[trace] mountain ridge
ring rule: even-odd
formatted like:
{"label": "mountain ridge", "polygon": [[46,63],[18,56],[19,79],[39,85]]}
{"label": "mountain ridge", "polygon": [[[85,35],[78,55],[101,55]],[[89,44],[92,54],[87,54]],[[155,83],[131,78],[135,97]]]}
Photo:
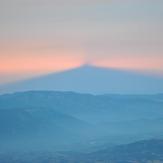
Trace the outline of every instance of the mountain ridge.
{"label": "mountain ridge", "polygon": [[0,149],[0,153],[5,148],[17,148],[16,142],[18,143],[20,148],[25,147],[39,149],[45,145],[48,149],[52,147],[57,150],[62,149],[66,146],[70,149],[80,149],[84,148],[91,149],[101,146],[102,147],[106,142],[114,144],[124,143],[142,139],[159,138],[163,135],[162,127],[163,119],[163,104],[162,95],[131,95],[133,96],[125,95],[101,95],[81,94],[70,92],[40,91],[30,91],[26,92],[21,92],[17,93],[0,95],[0,138],[1,136],[0,144],[3,145]]}

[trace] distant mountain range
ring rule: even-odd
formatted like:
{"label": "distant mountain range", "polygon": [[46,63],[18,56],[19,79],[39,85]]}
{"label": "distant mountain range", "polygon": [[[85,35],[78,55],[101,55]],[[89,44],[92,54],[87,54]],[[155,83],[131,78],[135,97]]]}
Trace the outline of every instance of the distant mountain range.
{"label": "distant mountain range", "polygon": [[143,139],[160,138],[163,136],[163,131],[162,127],[163,121],[163,94],[149,95],[102,95],[82,94],[71,92],[41,91],[30,91],[26,92],[0,95],[0,152],[9,148],[41,149],[52,148],[53,150],[60,149],[65,149],[67,148],[72,149],[76,148],[79,150],[84,148],[86,149],[99,148],[105,144],[115,144],[131,142]]}
{"label": "distant mountain range", "polygon": [[13,92],[18,91],[41,90],[48,90],[69,91],[73,91],[81,93],[85,93],[102,94],[110,93],[133,94],[148,94],[159,93],[163,92],[163,77],[149,75],[141,73],[131,71],[114,69],[104,68],[88,65],[85,65],[80,67],[65,71],[58,73],[53,73],[46,75],[30,79],[9,84],[0,86],[0,93]]}

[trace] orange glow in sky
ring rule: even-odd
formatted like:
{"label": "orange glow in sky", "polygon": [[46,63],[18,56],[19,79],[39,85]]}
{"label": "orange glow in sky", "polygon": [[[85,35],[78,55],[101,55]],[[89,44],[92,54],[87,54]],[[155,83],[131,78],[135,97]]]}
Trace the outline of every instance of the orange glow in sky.
{"label": "orange glow in sky", "polygon": [[80,54],[79,54],[75,51],[56,50],[37,50],[33,50],[29,49],[25,51],[23,49],[11,48],[10,49],[0,50],[5,54],[0,57],[0,75],[5,76],[6,79],[2,79],[2,77],[0,82],[7,82],[11,80],[15,76],[16,79],[21,79],[25,77],[35,76],[52,72],[55,72],[64,70],[76,67],[78,67],[84,63],[83,59]]}
{"label": "orange glow in sky", "polygon": [[[82,54],[81,52],[80,55],[75,55],[80,53],[78,52],[71,52],[73,51],[68,52],[60,50],[61,51],[47,52],[47,50],[45,55],[44,53],[37,55],[38,54],[33,55],[24,53],[22,54],[20,51],[12,57],[11,58],[12,54],[7,54],[2,56],[0,62],[0,74],[16,75],[16,74],[37,75],[52,72],[60,71],[72,68],[78,67],[85,63],[84,59],[82,57],[81,58]],[[142,70],[156,70],[161,68],[162,64],[163,58],[148,58],[148,61],[146,58],[134,57],[124,57],[126,58],[120,57],[122,58],[114,57],[107,58],[109,59],[99,59],[95,60],[89,63],[96,66],[125,69]],[[57,53],[57,55],[53,55],[53,53]]]}
{"label": "orange glow in sky", "polygon": [[128,56],[124,57],[112,57],[107,59],[95,60],[93,63],[93,65],[105,67],[115,68],[122,69],[128,69],[142,71],[153,71],[162,69],[163,63],[163,57],[147,57],[149,58],[144,57],[140,56],[142,57],[133,56],[131,57]]}
{"label": "orange glow in sky", "polygon": [[[82,50],[55,48],[39,48],[36,46],[32,47],[32,46],[27,47],[22,45],[20,46],[13,45],[6,47],[0,48],[1,55],[0,58],[0,72],[1,78],[0,82],[6,82],[16,80],[21,80],[21,79],[48,73],[61,71],[81,66],[87,62],[84,52]],[[103,67],[123,69],[129,69],[143,71],[158,70],[162,69],[163,61],[163,57],[155,57],[153,56],[143,57],[143,55],[127,55],[117,54],[115,55],[109,55],[105,58],[101,57],[96,58],[95,56],[91,61],[90,59],[90,64],[97,66]],[[40,47],[44,47],[41,44]]]}
{"label": "orange glow in sky", "polygon": [[87,63],[97,66],[112,68],[137,70],[137,71],[157,73],[163,71],[163,1],[159,0],[154,1],[138,0],[113,1],[107,0],[53,0],[4,0],[0,2],[0,57],[0,83],[27,78],[40,75],[47,73],[55,72],[77,67]]}

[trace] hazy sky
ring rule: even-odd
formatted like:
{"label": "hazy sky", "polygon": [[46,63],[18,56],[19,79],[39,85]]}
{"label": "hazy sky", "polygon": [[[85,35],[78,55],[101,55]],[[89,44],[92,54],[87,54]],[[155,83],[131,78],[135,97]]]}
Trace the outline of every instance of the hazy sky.
{"label": "hazy sky", "polygon": [[157,72],[163,72],[163,0],[0,0],[0,83],[34,75],[76,67],[88,62],[95,65],[110,67],[141,70]]}

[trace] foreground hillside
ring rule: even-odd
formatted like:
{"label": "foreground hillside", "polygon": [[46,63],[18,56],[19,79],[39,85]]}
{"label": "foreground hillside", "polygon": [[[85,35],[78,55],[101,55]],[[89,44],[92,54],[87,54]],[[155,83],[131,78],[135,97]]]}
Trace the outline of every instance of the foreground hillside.
{"label": "foreground hillside", "polygon": [[97,163],[149,163],[162,163],[163,161],[163,140],[156,140],[152,139],[154,140],[147,140],[136,142],[134,143],[121,145],[104,149],[105,150],[98,151],[91,153],[86,153],[66,152],[59,152],[45,151],[41,151],[26,153],[14,153],[0,154],[0,162],[7,163],[16,163],[20,162],[25,163],[34,163],[32,162],[39,163]]}
{"label": "foreground hillside", "polygon": [[125,163],[134,162],[144,163],[151,162],[163,162],[163,140],[146,140],[142,141],[141,141],[129,144],[121,145],[111,148],[100,151],[93,153],[87,155],[84,162],[96,162],[100,161],[101,162],[114,162],[118,163],[127,162]]}

